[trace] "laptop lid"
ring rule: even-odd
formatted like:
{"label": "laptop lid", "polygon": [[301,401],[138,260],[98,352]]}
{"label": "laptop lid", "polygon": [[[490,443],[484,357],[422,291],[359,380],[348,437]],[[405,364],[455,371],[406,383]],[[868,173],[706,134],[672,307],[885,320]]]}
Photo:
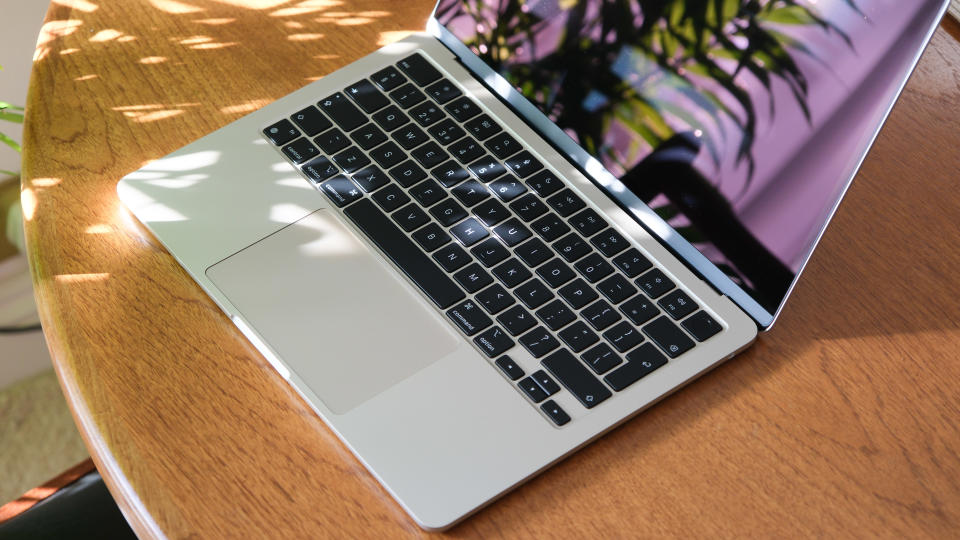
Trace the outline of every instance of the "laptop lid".
{"label": "laptop lid", "polygon": [[597,0],[439,0],[427,28],[489,87],[585,172],[593,181],[721,293],[727,295],[766,329],[773,323],[946,8],[947,0],[817,0],[636,0],[620,2]]}

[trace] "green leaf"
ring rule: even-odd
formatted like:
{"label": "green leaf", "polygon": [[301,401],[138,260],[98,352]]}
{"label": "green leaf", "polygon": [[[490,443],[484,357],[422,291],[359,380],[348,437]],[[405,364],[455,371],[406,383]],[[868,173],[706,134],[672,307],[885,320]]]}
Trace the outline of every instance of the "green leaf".
{"label": "green leaf", "polygon": [[793,25],[801,25],[818,24],[818,20],[812,14],[808,9],[798,5],[793,5],[772,10],[761,14],[757,16],[758,20],[774,23]]}
{"label": "green leaf", "polygon": [[24,107],[14,105],[9,103],[0,101],[0,110],[5,109],[9,109],[19,111],[24,111]]}
{"label": "green leaf", "polygon": [[14,140],[8,136],[0,132],[0,142],[4,143],[18,152],[21,152],[22,150],[21,146]]}
{"label": "green leaf", "polygon": [[24,119],[24,115],[20,113],[15,113],[7,112],[6,113],[4,109],[0,109],[0,120],[2,120],[14,123],[18,123],[22,124]]}
{"label": "green leaf", "polygon": [[1,169],[0,170],[0,174],[3,174],[11,176],[16,176],[19,174],[18,172]]}

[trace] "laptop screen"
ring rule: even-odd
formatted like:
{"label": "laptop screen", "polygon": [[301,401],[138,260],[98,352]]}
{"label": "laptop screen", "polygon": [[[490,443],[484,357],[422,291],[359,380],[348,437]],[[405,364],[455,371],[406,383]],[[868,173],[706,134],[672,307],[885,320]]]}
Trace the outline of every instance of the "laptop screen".
{"label": "laptop screen", "polygon": [[598,0],[440,0],[435,19],[623,184],[607,190],[613,198],[642,201],[769,313],[776,313],[812,250],[912,66],[942,4],[941,0],[637,0],[617,2]]}

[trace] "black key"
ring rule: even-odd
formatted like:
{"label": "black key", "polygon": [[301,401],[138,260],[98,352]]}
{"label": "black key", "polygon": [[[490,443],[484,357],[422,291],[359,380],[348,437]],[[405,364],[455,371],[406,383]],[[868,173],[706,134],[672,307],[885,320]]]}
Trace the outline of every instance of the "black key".
{"label": "black key", "polygon": [[467,133],[451,119],[446,119],[427,129],[431,136],[443,145],[448,145],[464,136]]}
{"label": "black key", "polygon": [[567,413],[558,405],[552,400],[548,400],[540,405],[541,410],[558,426],[562,426],[570,422],[571,419]]}
{"label": "black key", "polygon": [[288,120],[284,119],[273,124],[264,129],[263,132],[272,143],[278,146],[281,146],[295,139],[300,136],[300,132]]}
{"label": "black key", "polygon": [[484,152],[482,146],[470,137],[466,137],[451,145],[448,149],[458,161],[465,164],[473,161],[482,156]]}
{"label": "black key", "polygon": [[492,138],[485,143],[485,147],[499,159],[503,159],[520,150],[522,147],[512,136],[505,132],[501,132]]}
{"label": "black key", "polygon": [[592,209],[587,209],[569,219],[572,226],[585,237],[589,237],[598,232],[607,226],[604,220]]}
{"label": "black key", "polygon": [[446,197],[446,193],[433,179],[427,179],[411,188],[408,193],[424,207],[428,207],[438,202],[442,199]]}
{"label": "black key", "polygon": [[477,181],[471,179],[452,188],[451,191],[455,197],[468,207],[474,206],[491,195],[484,185]]}
{"label": "black key", "polygon": [[561,219],[553,213],[549,213],[536,220],[531,224],[531,228],[547,242],[551,242],[559,238],[570,230],[570,227]]}
{"label": "black key", "polygon": [[621,391],[648,374],[667,363],[667,358],[662,355],[653,345],[649,343],[627,354],[627,363],[603,378],[614,390]]}
{"label": "black key", "polygon": [[473,293],[492,283],[492,279],[488,273],[477,263],[473,263],[454,274],[454,279],[469,293]]}
{"label": "black key", "polygon": [[485,113],[465,123],[464,126],[468,132],[481,141],[486,139],[503,130],[502,128]]}
{"label": "black key", "polygon": [[538,403],[549,397],[547,395],[533,379],[532,377],[527,377],[518,383],[519,386],[531,401]]}
{"label": "black key", "polygon": [[575,309],[579,309],[598,298],[597,294],[582,278],[577,279],[558,290],[561,297],[565,300]]}
{"label": "black key", "polygon": [[404,125],[409,122],[409,118],[398,107],[391,105],[391,106],[373,115],[374,121],[387,131],[392,131]]}
{"label": "black key", "polygon": [[584,202],[568,188],[555,194],[547,199],[547,203],[562,217],[567,217],[580,210],[586,206]]}
{"label": "black key", "polygon": [[342,175],[338,175],[324,182],[320,185],[321,189],[336,206],[343,207],[353,202],[362,197],[362,191],[346,177]]}
{"label": "black key", "polygon": [[559,300],[555,300],[538,309],[535,314],[551,329],[555,331],[570,323],[576,319],[576,315]]}
{"label": "black key", "polygon": [[333,154],[347,147],[351,141],[337,128],[334,128],[322,133],[313,140],[326,154]]}
{"label": "black key", "polygon": [[433,258],[438,261],[443,268],[448,272],[454,272],[471,261],[470,257],[458,244],[450,244],[434,253]]}
{"label": "black key", "polygon": [[597,253],[594,253],[582,259],[573,266],[591,283],[595,283],[613,272],[613,267]]}
{"label": "black key", "polygon": [[588,409],[594,407],[611,396],[612,394],[600,381],[596,379],[585,366],[567,350],[561,349],[544,359],[541,363],[550,373]]}
{"label": "black key", "polygon": [[686,330],[692,334],[697,341],[702,342],[723,330],[721,325],[713,319],[710,315],[702,311],[690,317],[681,323]]}
{"label": "black key", "polygon": [[600,375],[608,371],[622,362],[621,358],[605,343],[601,343],[585,352],[581,357],[590,367],[596,373]]}
{"label": "black key", "polygon": [[510,208],[516,212],[523,221],[528,222],[540,216],[547,211],[546,205],[537,197],[532,193],[522,197],[510,204]]}
{"label": "black key", "polygon": [[653,302],[642,295],[638,295],[620,306],[620,310],[636,325],[640,325],[651,319],[660,313],[658,309],[654,306]]}
{"label": "black key", "polygon": [[518,299],[531,309],[535,309],[554,298],[552,291],[542,282],[538,279],[534,278],[517,287],[514,292]]}
{"label": "black key", "polygon": [[322,181],[338,173],[339,169],[324,156],[320,156],[304,165],[302,171],[315,181]]}
{"label": "black key", "polygon": [[689,337],[665,316],[661,316],[642,328],[644,333],[672,358],[675,358],[693,347],[694,343]]}
{"label": "black key", "polygon": [[599,300],[583,310],[581,314],[584,319],[595,329],[599,331],[604,329],[616,322],[622,317],[618,311],[609,304],[603,300]]}
{"label": "black key", "polygon": [[429,140],[427,135],[418,127],[412,124],[404,127],[392,133],[392,137],[404,148],[409,150]]}
{"label": "black key", "polygon": [[542,197],[547,197],[564,187],[562,182],[552,171],[544,170],[526,181],[528,185]]}
{"label": "black key", "polygon": [[459,223],[450,229],[451,234],[455,237],[466,247],[471,246],[490,235],[485,227],[475,218],[471,217]]}
{"label": "black key", "polygon": [[391,184],[376,192],[372,197],[386,212],[391,212],[409,201],[409,197],[395,184]]}
{"label": "black key", "polygon": [[499,263],[509,257],[510,253],[499,241],[492,237],[491,236],[469,250],[483,265],[489,268]]}
{"label": "black key", "polygon": [[447,198],[434,207],[430,209],[430,213],[443,225],[448,227],[459,221],[468,215],[465,209],[458,204],[451,198]]}
{"label": "black key", "polygon": [[407,80],[394,67],[390,66],[375,73],[371,78],[378,86],[385,91],[389,91],[404,83]]}
{"label": "black key", "polygon": [[364,167],[370,163],[370,160],[358,147],[352,146],[347,149],[335,155],[333,159],[346,173],[352,173]]}
{"label": "black key", "polygon": [[471,336],[491,325],[492,321],[474,301],[468,299],[448,310],[447,315],[467,336]]}
{"label": "black key", "polygon": [[431,169],[440,164],[449,157],[440,147],[437,143],[431,141],[412,151],[411,154],[425,169]]}
{"label": "black key", "polygon": [[598,283],[597,288],[600,292],[614,304],[619,303],[636,293],[637,289],[625,278],[621,274],[616,274]]}
{"label": "black key", "polygon": [[515,381],[524,376],[524,372],[510,357],[505,355],[495,361],[496,366],[511,380]]}
{"label": "black key", "polygon": [[408,232],[412,231],[429,222],[429,218],[423,210],[415,204],[412,203],[398,210],[392,214],[393,219],[399,224],[401,228]]}
{"label": "black key", "polygon": [[658,269],[653,269],[634,281],[638,286],[652,298],[656,298],[664,294],[674,288],[674,283],[668,278]]}
{"label": "black key", "polygon": [[561,390],[560,386],[543,370],[539,370],[530,375],[548,396],[555,394]]}
{"label": "black key", "polygon": [[560,346],[560,342],[542,327],[538,327],[519,338],[520,343],[536,358],[540,358]]}
{"label": "black key", "polygon": [[676,290],[661,298],[658,302],[660,307],[675,320],[679,320],[697,310],[699,306],[682,290]]}
{"label": "black key", "polygon": [[512,214],[500,203],[496,199],[491,199],[473,208],[473,213],[489,227],[495,225]]}
{"label": "black key", "polygon": [[304,138],[300,138],[282,148],[282,152],[292,161],[297,164],[303,163],[319,155],[319,150],[311,143],[309,139]]}
{"label": "black key", "polygon": [[468,167],[480,181],[487,183],[504,174],[507,170],[497,161],[488,155],[470,164]]}
{"label": "black key", "polygon": [[451,82],[445,79],[441,79],[427,88],[427,94],[437,102],[443,104],[461,95],[462,93],[460,89]]}
{"label": "black key", "polygon": [[531,236],[529,229],[517,218],[511,218],[500,225],[496,226],[493,230],[504,242],[509,247],[514,246],[525,240]]}
{"label": "black key", "polygon": [[350,86],[345,89],[346,94],[352,99],[367,113],[372,113],[384,107],[389,104],[389,100],[371,83],[364,79]]}
{"label": "black key", "polygon": [[[495,325],[494,327],[488,329],[473,339],[473,340],[483,351],[488,357],[492,358],[504,353],[515,345],[514,341],[507,336],[505,332]],[[522,369],[519,376],[523,376]]]}
{"label": "black key", "polygon": [[489,184],[490,189],[501,199],[505,202],[509,202],[527,191],[527,188],[517,179],[511,175],[505,175],[493,181]]}
{"label": "black key", "polygon": [[555,258],[537,269],[536,273],[548,283],[553,288],[559,287],[570,280],[576,277],[576,274],[565,264],[558,258]]}
{"label": "black key", "polygon": [[363,190],[369,193],[385,185],[389,182],[388,176],[381,170],[375,166],[370,166],[354,174],[352,178]]}
{"label": "black key", "polygon": [[649,269],[652,265],[649,260],[645,257],[635,248],[630,249],[614,258],[612,263],[617,267],[628,277],[632,278]]}
{"label": "black key", "polygon": [[462,96],[444,107],[458,122],[464,122],[475,116],[481,112],[480,107],[466,96]]}
{"label": "black key", "polygon": [[579,352],[599,341],[599,337],[582,321],[577,321],[559,332],[558,334],[562,341],[568,345],[574,352]]}
{"label": "black key", "polygon": [[390,91],[390,96],[402,109],[407,109],[425,100],[426,96],[415,86],[409,83],[408,83],[391,92]]}
{"label": "black key", "polygon": [[446,116],[439,106],[429,101],[427,101],[410,110],[409,114],[420,126],[425,127],[429,126],[445,118]]}
{"label": "black key", "polygon": [[363,199],[348,207],[344,212],[394,264],[441,309],[445,309],[465,296],[462,290],[445,274],[395,225],[369,200]]}
{"label": "black key", "polygon": [[511,294],[499,284],[494,284],[476,295],[476,299],[490,314],[495,314],[515,303],[515,301]]}
{"label": "black key", "polygon": [[511,258],[493,269],[493,274],[505,284],[509,288],[513,288],[531,277],[531,273],[520,261],[515,258]]}
{"label": "black key", "polygon": [[426,178],[427,174],[412,160],[408,160],[390,169],[388,174],[403,187],[408,187]]}
{"label": "black key", "polygon": [[438,224],[432,223],[415,232],[412,236],[415,241],[427,252],[431,252],[446,244],[451,241],[451,238]]}
{"label": "black key", "polygon": [[538,238],[533,238],[528,241],[516,247],[515,254],[529,266],[534,267],[538,266],[547,260],[552,257],[552,251]]}
{"label": "black key", "polygon": [[319,102],[319,107],[343,130],[349,132],[367,122],[367,117],[340,92],[336,92]]}
{"label": "black key", "polygon": [[513,336],[517,336],[525,332],[537,324],[533,315],[522,307],[518,305],[507,310],[497,317],[497,321]]}
{"label": "black key", "polygon": [[365,150],[369,150],[387,140],[386,135],[372,123],[369,123],[354,131],[350,136],[356,144]]}
{"label": "black key", "polygon": [[624,320],[607,331],[603,333],[603,337],[613,345],[619,352],[624,352],[629,350],[638,344],[644,341],[644,338],[640,331]]}
{"label": "black key", "polygon": [[440,78],[441,74],[431,63],[418,53],[414,53],[397,63],[397,66],[412,80],[420,86],[424,86]]}
{"label": "black key", "polygon": [[290,117],[300,128],[306,135],[312,137],[325,130],[329,129],[334,124],[314,106],[307,106]]}
{"label": "black key", "polygon": [[505,164],[514,174],[520,178],[525,178],[529,176],[544,167],[529,151],[523,151],[505,160]]}
{"label": "black key", "polygon": [[629,246],[628,241],[619,233],[612,229],[608,229],[591,238],[591,243],[603,254],[608,257],[612,257]]}
{"label": "black key", "polygon": [[431,171],[433,177],[446,187],[451,187],[471,177],[468,172],[454,161],[451,160],[438,166]]}
{"label": "black key", "polygon": [[575,233],[571,233],[558,241],[554,245],[554,249],[568,262],[573,262],[591,252],[591,248],[582,237]]}

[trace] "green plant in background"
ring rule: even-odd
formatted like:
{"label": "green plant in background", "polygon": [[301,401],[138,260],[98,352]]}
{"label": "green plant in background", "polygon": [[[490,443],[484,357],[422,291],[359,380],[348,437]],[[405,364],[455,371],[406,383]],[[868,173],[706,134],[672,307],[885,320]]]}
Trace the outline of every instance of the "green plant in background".
{"label": "green plant in background", "polygon": [[[0,121],[12,122],[22,124],[24,119],[24,108],[6,102],[0,101]],[[21,145],[0,130],[0,142],[12,148],[17,152],[21,152]],[[1,174],[15,175],[19,173],[0,169]],[[1,71],[3,66],[0,66]]]}

